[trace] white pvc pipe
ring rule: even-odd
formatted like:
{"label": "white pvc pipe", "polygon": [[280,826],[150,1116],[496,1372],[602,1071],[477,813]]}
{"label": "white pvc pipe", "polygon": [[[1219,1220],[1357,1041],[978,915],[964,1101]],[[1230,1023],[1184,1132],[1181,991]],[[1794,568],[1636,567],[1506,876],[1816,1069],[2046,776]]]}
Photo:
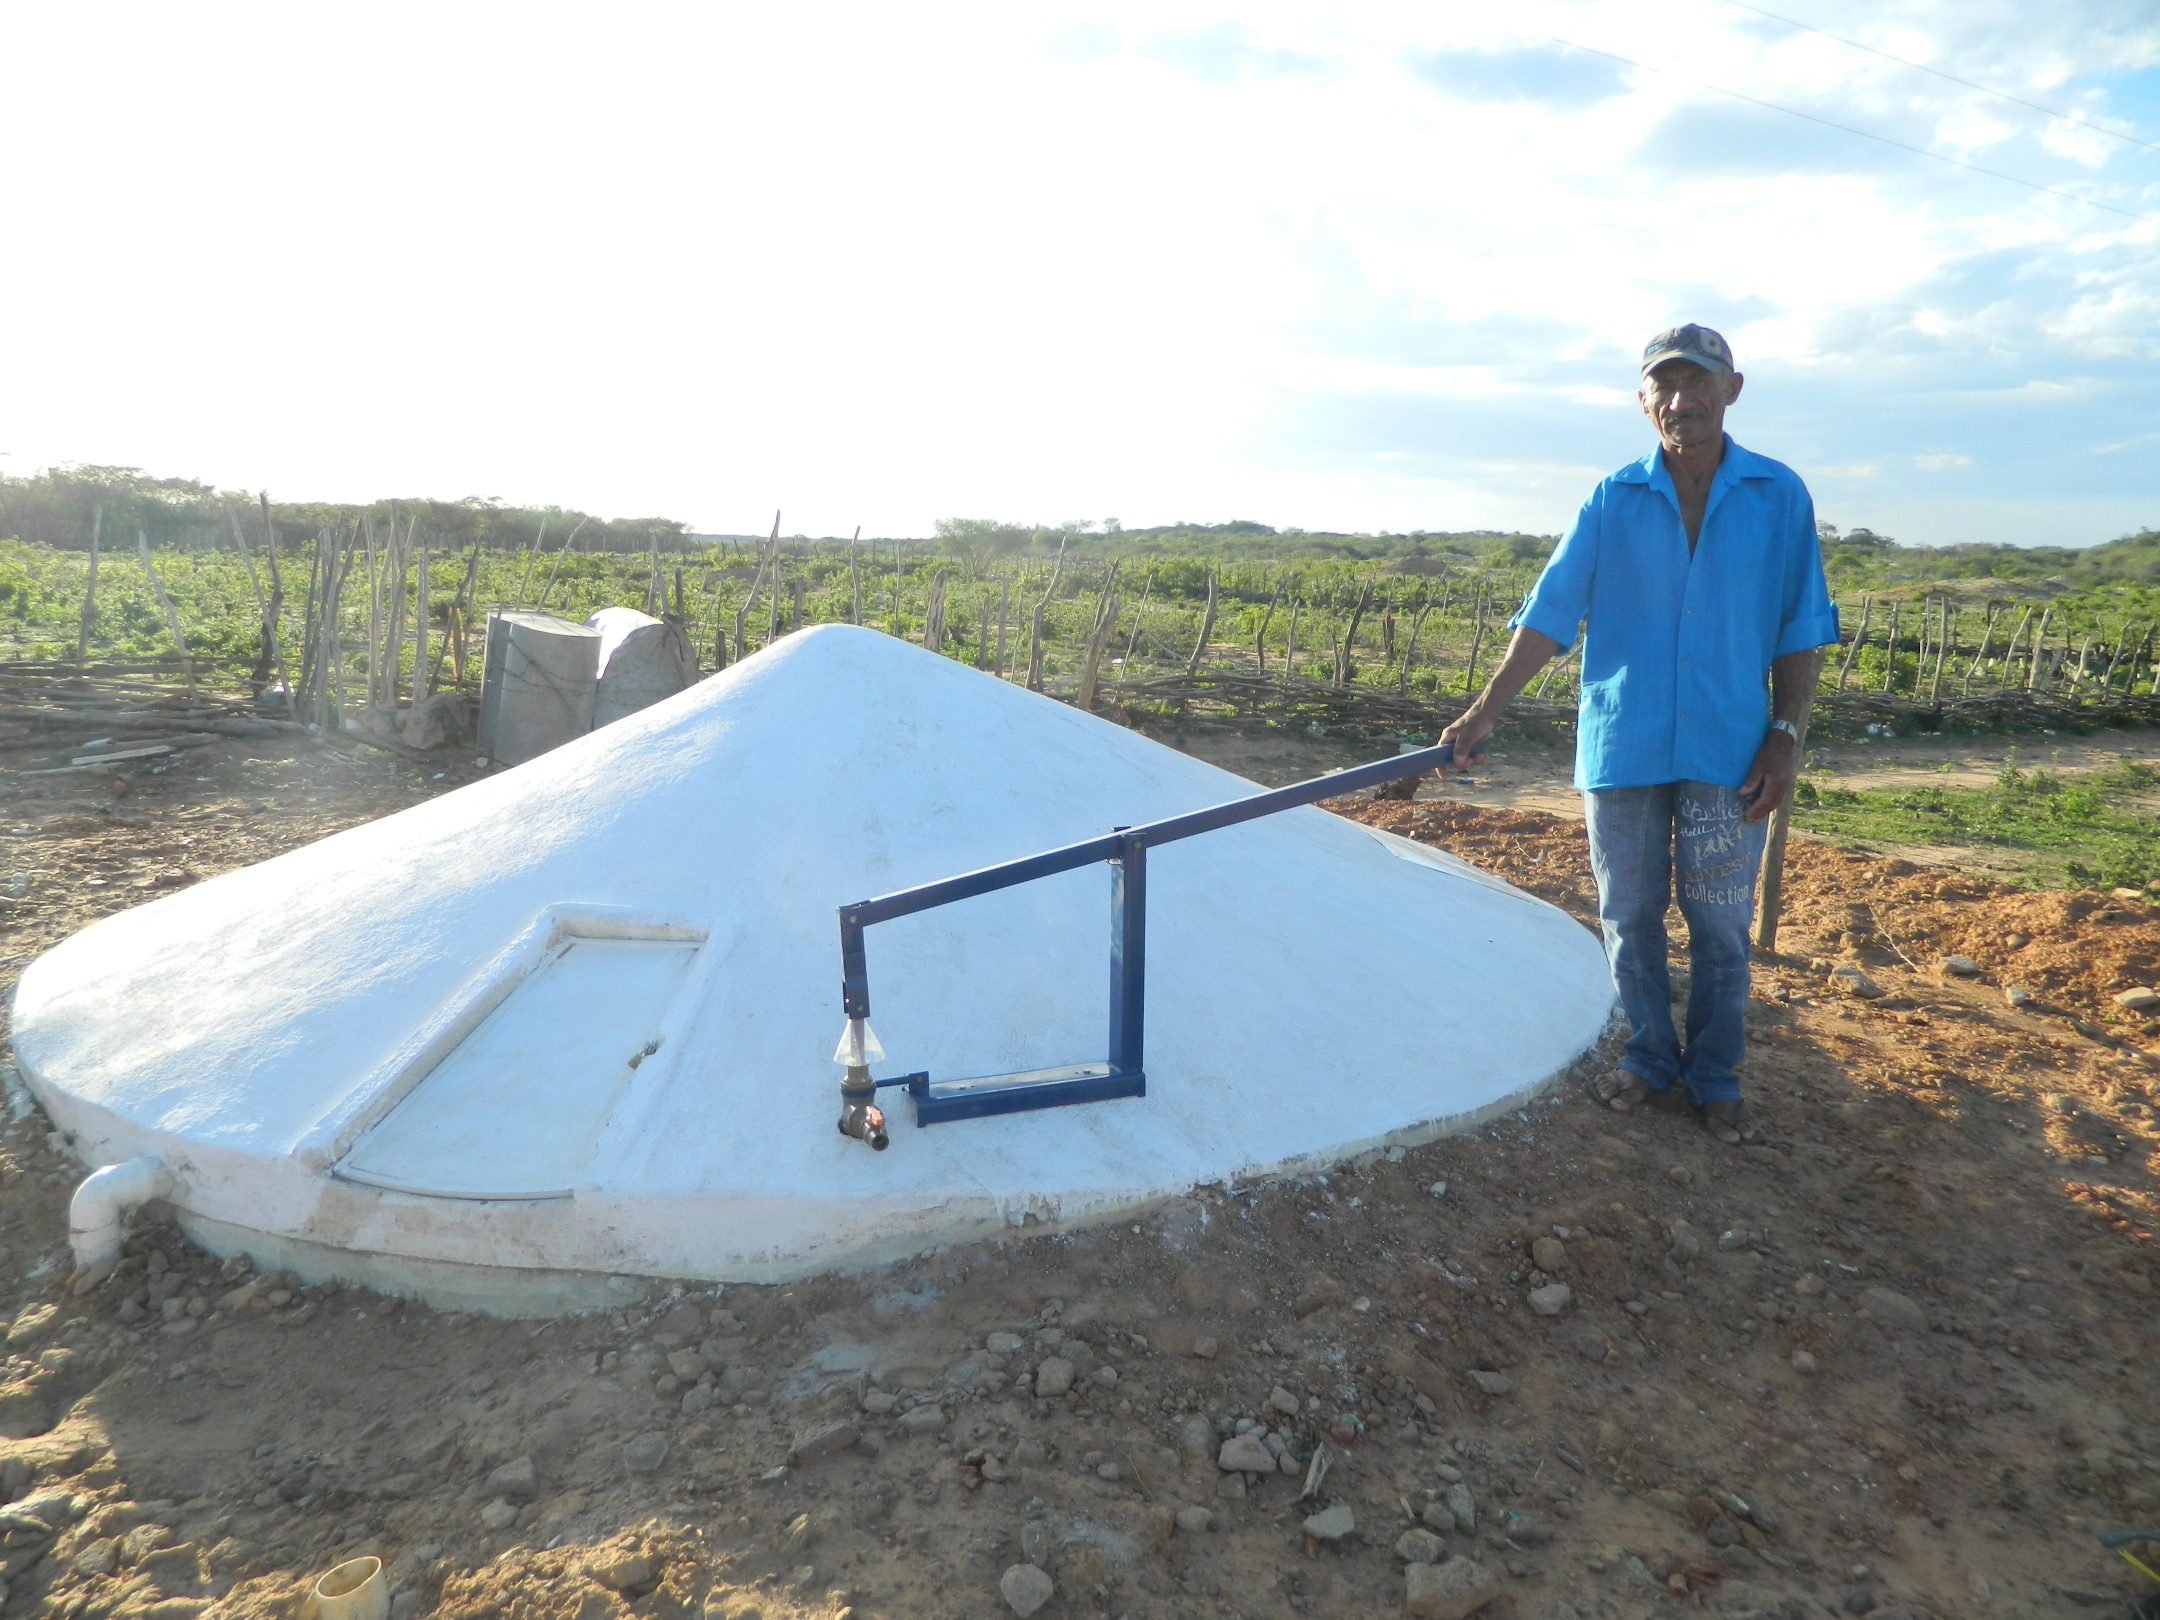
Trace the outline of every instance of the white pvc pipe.
{"label": "white pvc pipe", "polygon": [[174,1179],[162,1159],[147,1156],[94,1170],[76,1189],[70,1204],[70,1240],[76,1262],[75,1285],[80,1292],[104,1280],[117,1264],[125,1236],[124,1211],[173,1192]]}

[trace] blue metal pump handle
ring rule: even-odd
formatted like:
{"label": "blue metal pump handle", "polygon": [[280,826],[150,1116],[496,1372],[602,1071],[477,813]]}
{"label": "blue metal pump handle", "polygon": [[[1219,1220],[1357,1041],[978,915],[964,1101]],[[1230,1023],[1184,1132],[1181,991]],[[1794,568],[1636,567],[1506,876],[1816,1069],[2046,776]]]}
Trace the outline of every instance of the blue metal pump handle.
{"label": "blue metal pump handle", "polygon": [[[1197,811],[1127,828],[1062,847],[840,907],[843,1006],[850,1020],[870,1016],[865,934],[869,926],[1097,863],[1110,864],[1113,876],[1108,1061],[979,1082],[946,1082],[966,1093],[941,1099],[926,1074],[875,1083],[880,1087],[904,1083],[917,1105],[918,1123],[1144,1093],[1146,851],[1154,847],[1454,764],[1453,744],[1440,744]],[[1472,761],[1485,752],[1482,742],[1471,750]]]}

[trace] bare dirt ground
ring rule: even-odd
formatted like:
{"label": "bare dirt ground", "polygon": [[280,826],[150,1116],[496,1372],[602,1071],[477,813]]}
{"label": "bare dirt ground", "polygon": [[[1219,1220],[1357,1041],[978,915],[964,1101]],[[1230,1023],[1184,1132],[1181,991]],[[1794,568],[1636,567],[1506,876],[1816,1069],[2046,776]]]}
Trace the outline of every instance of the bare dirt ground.
{"label": "bare dirt ground", "polygon": [[[2097,898],[2003,891],[1982,880],[1795,846],[1787,958],[1758,973],[1749,1077],[1771,1144],[1723,1150],[1682,1112],[1613,1117],[1569,1084],[1478,1133],[1278,1183],[1209,1187],[1135,1222],[933,1253],[886,1272],[772,1287],[654,1284],[643,1307],[550,1323],[483,1321],[211,1259],[150,1213],[117,1280],[81,1299],[66,1293],[65,1200],[82,1169],[33,1111],[0,1129],[0,1268],[14,1294],[0,1416],[0,1552],[8,1617],[301,1616],[306,1583],[337,1559],[372,1551],[389,1561],[399,1620],[570,1620],[1004,1616],[1000,1579],[1026,1561],[1055,1582],[1044,1616],[1249,1617],[1402,1612],[1406,1555],[1472,1560],[1494,1586],[1484,1614],[1539,1620],[1705,1611],[1776,1617],[2121,1614],[2129,1587],[2093,1532],[2160,1516],[2153,1041],[2110,995],[2160,972],[2160,916]],[[472,764],[236,741],[194,750],[162,772],[0,778],[7,986],[29,956],[100,914],[458,785]],[[1453,798],[1338,807],[1456,851],[1586,918],[1591,894],[1577,825]],[[1830,963],[1855,965],[1883,994],[1871,1000],[1827,988]],[[1572,1296],[1550,1317],[1528,1300],[1554,1281]],[[1945,976],[1946,953],[1973,957],[1979,978]]]}

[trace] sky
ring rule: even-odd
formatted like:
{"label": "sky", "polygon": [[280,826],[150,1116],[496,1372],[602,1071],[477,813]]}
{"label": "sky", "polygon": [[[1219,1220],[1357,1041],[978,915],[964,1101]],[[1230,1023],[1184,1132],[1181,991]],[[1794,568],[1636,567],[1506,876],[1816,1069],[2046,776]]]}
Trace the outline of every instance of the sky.
{"label": "sky", "polygon": [[0,473],[74,462],[125,465],[298,499],[477,496],[682,519],[708,531],[905,535],[949,517],[1139,525],[1245,519],[1320,530],[1561,530],[1597,479],[1651,447],[1633,390],[1646,338],[1688,319],[1723,330],[1748,381],[1729,430],[1806,477],[1823,519],[1916,542],[2095,543],[2160,520],[2160,12],[2147,0],[1516,0],[1516,4],[686,5],[55,6],[0,0],[10,68],[0,131]]}

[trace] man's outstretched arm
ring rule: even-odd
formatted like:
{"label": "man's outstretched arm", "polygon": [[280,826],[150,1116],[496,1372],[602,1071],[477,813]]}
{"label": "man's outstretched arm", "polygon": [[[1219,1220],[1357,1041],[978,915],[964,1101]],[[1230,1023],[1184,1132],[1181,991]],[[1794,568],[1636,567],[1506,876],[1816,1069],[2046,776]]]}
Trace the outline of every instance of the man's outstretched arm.
{"label": "man's outstretched arm", "polygon": [[1453,743],[1457,769],[1466,767],[1473,751],[1490,735],[1501,713],[1537,673],[1561,648],[1562,643],[1525,625],[1514,631],[1504,658],[1484,689],[1465,713],[1441,732],[1440,743]]}

